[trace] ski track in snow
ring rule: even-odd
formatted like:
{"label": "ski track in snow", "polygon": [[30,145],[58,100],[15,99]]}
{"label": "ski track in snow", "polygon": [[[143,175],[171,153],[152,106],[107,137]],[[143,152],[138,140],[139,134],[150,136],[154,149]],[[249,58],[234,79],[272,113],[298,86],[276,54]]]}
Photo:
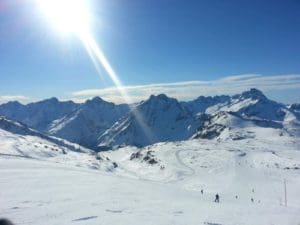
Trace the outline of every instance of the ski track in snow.
{"label": "ski track in snow", "polygon": [[180,156],[180,153],[184,151],[184,152],[191,151],[189,150],[177,150],[175,153],[176,158],[179,164],[180,165],[186,168],[188,170],[184,171],[178,171],[178,180],[182,180],[186,178],[188,176],[193,176],[195,174],[195,170],[194,169],[183,162]]}

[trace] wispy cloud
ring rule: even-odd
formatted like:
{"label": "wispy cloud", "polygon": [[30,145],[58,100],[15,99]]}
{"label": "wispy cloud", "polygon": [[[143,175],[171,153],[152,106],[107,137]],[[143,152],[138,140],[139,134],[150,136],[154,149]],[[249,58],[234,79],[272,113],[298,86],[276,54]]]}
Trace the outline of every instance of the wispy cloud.
{"label": "wispy cloud", "polygon": [[[123,87],[133,100],[135,102],[146,99],[152,94],[158,94],[163,93],[181,100],[188,100],[193,99],[201,95],[208,96],[226,94],[232,95],[249,89],[255,87],[265,92],[283,90],[300,89],[300,74],[283,75],[265,76],[257,74],[246,74],[242,75],[230,76],[221,79],[208,81],[188,81],[172,83],[164,83],[130,86],[125,86]],[[98,89],[89,89],[77,91],[71,94],[73,99],[78,101],[82,101],[95,96],[99,96],[108,101],[116,102],[118,103],[123,102],[123,98],[115,87],[108,87],[110,88]]]}
{"label": "wispy cloud", "polygon": [[5,103],[10,101],[14,101],[27,102],[31,99],[30,98],[25,96],[19,95],[2,95],[4,96],[0,96],[0,103]]}

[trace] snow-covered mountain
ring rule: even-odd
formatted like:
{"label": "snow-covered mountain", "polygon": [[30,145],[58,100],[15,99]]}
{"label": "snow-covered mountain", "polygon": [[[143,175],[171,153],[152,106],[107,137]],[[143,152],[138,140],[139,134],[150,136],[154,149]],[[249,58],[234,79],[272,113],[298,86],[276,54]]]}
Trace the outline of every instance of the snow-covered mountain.
{"label": "snow-covered mountain", "polygon": [[207,119],[203,125],[199,127],[197,132],[194,136],[194,138],[206,138],[210,139],[215,138],[229,138],[233,140],[248,138],[253,138],[258,134],[264,133],[263,129],[276,129],[276,135],[279,136],[286,135],[295,136],[299,136],[300,132],[300,124],[297,118],[297,112],[295,111],[296,105],[289,107],[283,104],[270,100],[260,91],[256,89],[252,89],[241,94],[235,95],[230,98],[229,102],[225,104],[221,103],[210,107],[206,110]]}
{"label": "snow-covered mountain", "polygon": [[276,135],[277,137],[285,135],[286,137],[291,135],[284,129],[284,124],[282,123],[270,120],[252,119],[245,118],[241,117],[237,112],[233,112],[220,111],[212,115],[208,115],[203,125],[199,127],[196,133],[192,138],[214,139],[223,140],[227,139],[234,140],[249,139],[249,138],[253,139],[260,135],[260,138],[269,133],[269,130],[273,130],[271,135]]}
{"label": "snow-covered mountain", "polygon": [[149,99],[136,106],[136,108],[130,112],[130,114],[116,123],[102,135],[98,139],[100,148],[107,146],[133,145],[138,147],[149,145],[157,142],[172,141],[185,140],[191,137],[195,132],[200,123],[192,113],[187,110],[174,98],[170,98],[163,94],[156,96],[152,95]]}
{"label": "snow-covered mountain", "polygon": [[296,103],[292,104],[289,108],[293,113],[297,116],[298,120],[300,120],[300,103]]}
{"label": "snow-covered mountain", "polygon": [[[26,105],[15,102],[10,102],[0,106],[0,115],[20,122],[43,133],[59,137],[95,150],[102,150],[114,147],[126,145],[144,146],[159,142],[186,140],[193,137],[204,138],[217,138],[225,132],[250,127],[276,129],[280,135],[285,134],[295,136],[300,136],[300,104],[293,104],[289,106],[270,100],[260,91],[254,88],[233,96],[221,96],[207,97],[201,96],[194,101],[180,102],[163,94],[155,96],[151,95],[148,100],[131,105],[116,105],[96,97],[81,104],[70,102],[61,102],[54,98]],[[228,133],[228,137],[234,137]]]}
{"label": "snow-covered mountain", "polygon": [[19,121],[33,128],[46,133],[50,125],[53,121],[62,117],[69,114],[75,110],[78,109],[79,105],[71,101],[61,102],[56,98],[51,98],[45,100],[34,103],[32,103],[25,105],[15,101],[13,102],[9,102],[0,106],[0,115],[4,116],[10,119]]}
{"label": "snow-covered mountain", "polygon": [[[270,100],[260,91],[256,89],[252,89],[233,96],[200,97],[194,101],[178,103],[175,99],[171,99],[164,95],[154,96],[137,107],[137,113],[143,120],[145,124],[141,127],[141,123],[133,113],[116,124],[99,138],[99,146],[130,145],[143,146],[159,142],[185,140],[191,138],[206,138],[210,139],[222,137],[223,139],[229,138],[234,140],[255,137],[256,133],[264,133],[263,129],[276,129],[276,135],[299,135],[300,127],[295,110],[295,104],[292,111],[286,105]],[[147,136],[143,130],[152,131],[156,136],[147,139]],[[178,124],[177,117],[182,118]],[[161,108],[168,108],[168,110],[161,110]],[[194,125],[198,126],[196,131]]]}
{"label": "snow-covered mountain", "polygon": [[218,111],[222,111],[235,112],[241,116],[245,118],[252,119],[261,119],[277,121],[282,121],[284,120],[287,108],[284,104],[278,103],[267,98],[262,92],[254,88],[244,92],[243,93],[232,96],[227,104],[217,104],[208,108],[205,113],[212,114]]}
{"label": "snow-covered mountain", "polygon": [[220,111],[235,112],[239,115],[245,118],[272,120],[275,121],[283,121],[285,117],[286,110],[291,110],[289,111],[297,110],[297,104],[290,105],[290,109],[285,105],[271,100],[266,97],[260,90],[253,88],[249,90],[242,93],[231,96],[224,95],[211,97],[210,96],[206,97],[202,96],[199,97],[195,100],[187,102],[180,103],[186,108],[195,114],[200,113],[214,114]]}
{"label": "snow-covered mountain", "polygon": [[124,104],[120,105],[116,105],[112,103],[105,101],[98,97],[96,97],[91,100],[87,101],[71,113],[57,120],[53,121],[47,132],[51,134],[82,145],[90,148],[94,148],[97,144],[97,138],[114,124],[118,120],[128,113],[129,107]]}
{"label": "snow-covered mountain", "polygon": [[63,138],[67,140],[87,147],[94,148],[97,143],[97,138],[114,124],[119,119],[128,113],[129,108],[126,104],[116,105],[105,101],[98,97],[96,97],[91,100],[87,100],[84,104],[77,104],[71,101],[61,102],[54,98],[48,99],[38,102],[25,105],[15,101],[0,105],[0,115],[2,115],[13,120],[19,121],[28,126],[44,133]]}

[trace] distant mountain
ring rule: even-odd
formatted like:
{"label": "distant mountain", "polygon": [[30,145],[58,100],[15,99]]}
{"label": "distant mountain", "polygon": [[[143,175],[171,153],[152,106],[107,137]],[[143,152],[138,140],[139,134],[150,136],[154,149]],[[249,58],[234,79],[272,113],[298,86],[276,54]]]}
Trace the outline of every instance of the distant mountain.
{"label": "distant mountain", "polygon": [[296,112],[300,112],[300,103],[295,103],[291,105],[290,108],[290,109],[295,111]]}
{"label": "distant mountain", "polygon": [[84,104],[77,104],[71,101],[61,102],[56,98],[47,99],[42,101],[25,105],[21,104],[18,102],[11,102],[1,105],[0,106],[0,114],[10,119],[22,122],[28,126],[41,132],[62,138],[67,140],[93,149],[97,144],[97,138],[114,124],[119,119],[128,113],[129,109],[128,105],[124,104],[120,105],[116,105],[105,101],[98,97],[96,97],[91,100],[87,100]]}
{"label": "distant mountain", "polygon": [[[298,136],[300,133],[300,125],[295,110],[290,110],[297,108],[295,105],[289,109],[286,105],[270,100],[260,91],[256,89],[251,89],[251,90],[232,96],[226,104],[217,104],[206,109],[206,112],[209,117],[203,126],[199,127],[197,132],[194,136],[194,138],[206,138],[210,139],[218,137],[222,134],[227,133],[228,138],[237,139],[253,136],[253,133],[259,132],[259,128],[269,128],[278,130],[277,134],[280,135],[286,134],[287,135],[294,135]],[[252,135],[247,135],[248,131]]]}
{"label": "distant mountain", "polygon": [[96,97],[91,100],[86,101],[84,104],[80,105],[77,109],[63,117],[57,120],[53,121],[48,131],[51,134],[82,145],[94,149],[97,145],[97,138],[114,124],[118,120],[128,113],[129,107],[124,104],[120,105],[116,105],[112,103],[105,101],[98,97]]}
{"label": "distant mountain", "polygon": [[300,120],[300,103],[295,103],[293,104],[289,107],[292,112],[296,115],[299,120]]}
{"label": "distant mountain", "polygon": [[241,94],[238,94],[231,97],[227,104],[218,104],[214,106],[210,107],[206,110],[206,113],[211,114],[215,113],[219,111],[236,112],[240,116],[249,119],[262,119],[278,121],[282,121],[284,120],[287,108],[284,104],[278,103],[267,98],[262,92],[258,90],[253,88],[252,90],[246,91]]}
{"label": "distant mountain", "polygon": [[210,97],[212,96],[205,97],[207,96],[201,96],[196,99],[192,101],[186,102],[181,102],[181,103],[183,106],[184,107],[193,113],[197,114],[198,113],[203,113],[210,107],[217,105],[219,106],[227,104],[230,101],[231,97],[226,95],[220,95],[222,96],[218,96]]}
{"label": "distant mountain", "polygon": [[102,135],[98,139],[100,149],[105,146],[110,146],[132,145],[141,147],[158,142],[171,141],[185,140],[193,135],[200,123],[192,113],[187,110],[174,98],[170,98],[163,94],[156,96],[152,95],[149,99],[143,102],[139,105],[127,116],[116,123]]}
{"label": "distant mountain", "polygon": [[230,97],[225,95],[220,96],[208,97],[201,96],[195,100],[187,102],[182,102],[182,105],[189,110],[194,113],[202,113],[213,114],[219,111],[235,112],[241,116],[247,118],[260,119],[275,120],[283,121],[285,116],[285,111],[288,108],[283,104],[273,101],[269,99],[258,89],[253,88],[248,91]]}
{"label": "distant mountain", "polygon": [[212,115],[206,114],[208,115],[206,119],[202,125],[197,129],[197,131],[193,137],[194,138],[212,139],[217,138],[237,140],[248,138],[253,138],[259,133],[269,133],[262,130],[266,129],[277,129],[277,135],[283,135],[284,132],[287,136],[290,134],[283,130],[284,126],[282,123],[270,120],[253,119],[249,119],[242,117],[236,112],[231,112],[219,111]]}
{"label": "distant mountain", "polygon": [[175,99],[162,94],[156,96],[152,95],[145,101],[131,105],[123,104],[117,105],[96,97],[81,104],[77,104],[71,101],[61,102],[53,98],[25,105],[15,101],[0,105],[0,114],[13,120],[19,121],[27,126],[45,134],[58,137],[98,151],[125,145],[132,145],[140,147],[160,142],[186,140],[193,137],[204,138],[213,138],[226,137],[225,132],[232,138],[232,131],[239,133],[239,129],[249,132],[259,132],[263,129],[275,129],[278,135],[285,134],[295,136],[300,136],[300,104],[285,105],[269,99],[259,90],[253,88],[240,94],[229,96],[224,95],[211,97],[201,96],[193,101],[185,102],[179,102]]}
{"label": "distant mountain", "polygon": [[80,105],[75,103],[71,101],[61,102],[56,98],[52,98],[34,103],[26,104],[28,105],[23,105],[18,102],[11,102],[1,105],[0,106],[0,115],[4,116],[10,119],[20,121],[28,126],[43,132],[47,132],[50,125],[53,121],[62,117],[72,112],[77,109]]}

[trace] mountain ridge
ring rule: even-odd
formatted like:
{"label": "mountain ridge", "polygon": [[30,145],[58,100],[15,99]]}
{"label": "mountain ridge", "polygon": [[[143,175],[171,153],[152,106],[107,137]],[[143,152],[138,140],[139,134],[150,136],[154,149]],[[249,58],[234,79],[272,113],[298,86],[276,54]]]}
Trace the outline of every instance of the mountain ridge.
{"label": "mountain ridge", "polygon": [[[254,88],[232,96],[225,95],[215,96],[200,96],[195,100],[183,102],[163,94],[151,95],[148,99],[132,105],[122,104],[116,104],[106,101],[99,97],[95,97],[83,103],[75,103],[71,101],[60,101],[55,97],[37,102],[24,105],[16,101],[10,102],[0,105],[0,115],[22,123],[44,134],[59,137],[95,150],[104,150],[126,145],[131,145],[142,147],[160,142],[187,140],[196,136],[201,137],[200,132],[208,131],[219,134],[212,138],[218,138],[227,126],[221,126],[229,117],[242,123],[249,124],[260,127],[285,130],[291,135],[299,135],[299,126],[300,108],[299,104],[285,105],[269,99],[260,90]],[[216,118],[222,112],[229,113],[227,117],[221,116],[225,121],[210,122],[211,118]]]}

